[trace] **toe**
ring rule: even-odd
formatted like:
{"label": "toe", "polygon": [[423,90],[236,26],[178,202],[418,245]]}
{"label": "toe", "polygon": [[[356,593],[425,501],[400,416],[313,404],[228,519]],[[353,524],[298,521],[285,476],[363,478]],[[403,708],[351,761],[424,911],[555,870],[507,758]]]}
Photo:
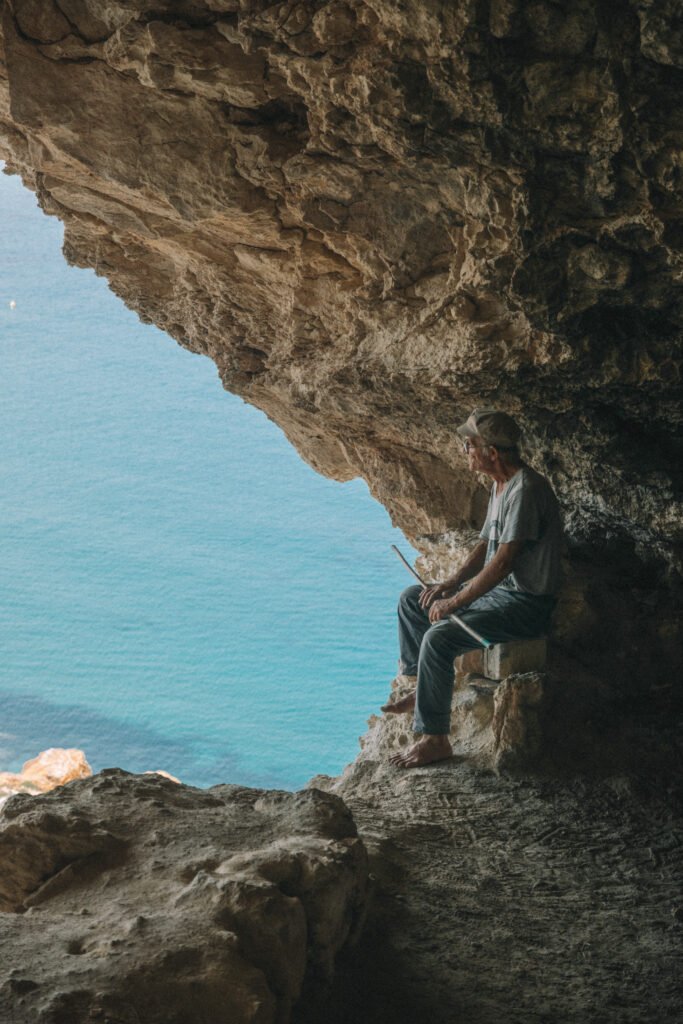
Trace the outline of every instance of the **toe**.
{"label": "toe", "polygon": [[407,753],[398,753],[394,755],[389,759],[391,763],[397,766],[402,766],[406,761],[410,755],[408,751]]}

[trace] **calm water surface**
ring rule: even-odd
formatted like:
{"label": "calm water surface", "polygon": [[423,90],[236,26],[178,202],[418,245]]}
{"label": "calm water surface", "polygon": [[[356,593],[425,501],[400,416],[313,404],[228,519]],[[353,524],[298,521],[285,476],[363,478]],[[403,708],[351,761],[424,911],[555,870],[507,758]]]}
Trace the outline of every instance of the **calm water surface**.
{"label": "calm water surface", "polygon": [[413,554],[360,480],[342,485],[315,475],[262,413],[223,391],[211,361],[185,352],[157,329],[141,324],[92,272],[68,268],[61,254],[62,226],[41,213],[18,177],[0,177],[0,428],[3,441],[0,451],[0,769],[17,770],[25,759],[52,745],[82,747],[95,770],[114,765],[133,771],[162,768],[193,784],[233,783],[296,788],[317,772],[336,773],[354,756],[368,716],[382,700],[396,663],[394,609],[398,592],[411,581],[388,548],[393,541]]}

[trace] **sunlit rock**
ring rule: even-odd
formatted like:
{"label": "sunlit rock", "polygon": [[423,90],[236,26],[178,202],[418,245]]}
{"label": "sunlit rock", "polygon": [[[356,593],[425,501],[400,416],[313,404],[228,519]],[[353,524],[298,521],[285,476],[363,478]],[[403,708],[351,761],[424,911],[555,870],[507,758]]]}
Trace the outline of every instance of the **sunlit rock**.
{"label": "sunlit rock", "polygon": [[83,752],[77,749],[49,748],[24,764],[20,773],[0,772],[0,803],[11,794],[22,792],[32,794],[42,793],[77,779],[85,778],[92,775],[92,770]]}
{"label": "sunlit rock", "polygon": [[[77,749],[49,748],[24,764],[20,773],[0,772],[0,807],[12,794],[21,793],[35,795],[43,793],[77,779],[86,778],[92,775],[92,770],[83,752]],[[143,773],[160,775],[176,783],[181,782],[168,772],[158,769]]]}
{"label": "sunlit rock", "polygon": [[142,773],[146,775],[150,774],[158,775],[178,784],[180,784],[180,780],[166,771],[161,769],[151,770]]}
{"label": "sunlit rock", "polygon": [[364,909],[367,871],[365,851],[349,812],[339,798],[315,791],[299,793],[270,792],[225,785],[204,791],[177,784],[157,775],[135,776],[113,769],[41,797],[16,796],[6,804],[0,823],[0,1018],[18,1024],[47,1024],[59,1019],[75,1024],[102,1018],[158,1024],[216,1021],[267,1023],[285,1022],[309,969],[330,976],[336,955],[360,925]]}

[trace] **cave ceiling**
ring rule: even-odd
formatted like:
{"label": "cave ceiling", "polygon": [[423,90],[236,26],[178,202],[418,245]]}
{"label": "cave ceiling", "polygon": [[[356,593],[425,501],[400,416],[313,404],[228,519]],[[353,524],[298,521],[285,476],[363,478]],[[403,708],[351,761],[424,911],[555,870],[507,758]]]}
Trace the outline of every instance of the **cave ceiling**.
{"label": "cave ceiling", "polygon": [[481,519],[486,489],[468,474],[454,429],[477,404],[497,405],[516,416],[524,428],[529,461],[553,480],[575,550],[621,543],[680,568],[683,534],[681,499],[681,327],[683,320],[683,35],[676,0],[498,0],[449,3],[388,0],[271,3],[225,0],[192,3],[133,0],[4,0],[0,50],[0,155],[36,194],[43,209],[65,222],[65,257],[104,276],[126,304],[189,349],[213,358],[226,388],[268,413],[314,469],[340,480],[361,476],[410,538],[469,535]]}

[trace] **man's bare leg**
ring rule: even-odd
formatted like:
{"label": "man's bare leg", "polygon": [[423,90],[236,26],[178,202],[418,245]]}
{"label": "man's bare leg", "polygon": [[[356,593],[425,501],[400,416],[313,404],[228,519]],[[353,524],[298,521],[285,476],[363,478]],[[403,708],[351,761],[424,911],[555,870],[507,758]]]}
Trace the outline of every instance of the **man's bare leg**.
{"label": "man's bare leg", "polygon": [[387,703],[380,708],[382,712],[390,714],[402,714],[411,712],[414,710],[416,702],[416,691],[415,689],[402,698],[394,702]]}
{"label": "man's bare leg", "polygon": [[397,753],[390,758],[390,763],[402,768],[408,768],[417,767],[448,759],[453,756],[452,748],[448,737],[444,735],[434,735],[426,734],[404,753]]}

